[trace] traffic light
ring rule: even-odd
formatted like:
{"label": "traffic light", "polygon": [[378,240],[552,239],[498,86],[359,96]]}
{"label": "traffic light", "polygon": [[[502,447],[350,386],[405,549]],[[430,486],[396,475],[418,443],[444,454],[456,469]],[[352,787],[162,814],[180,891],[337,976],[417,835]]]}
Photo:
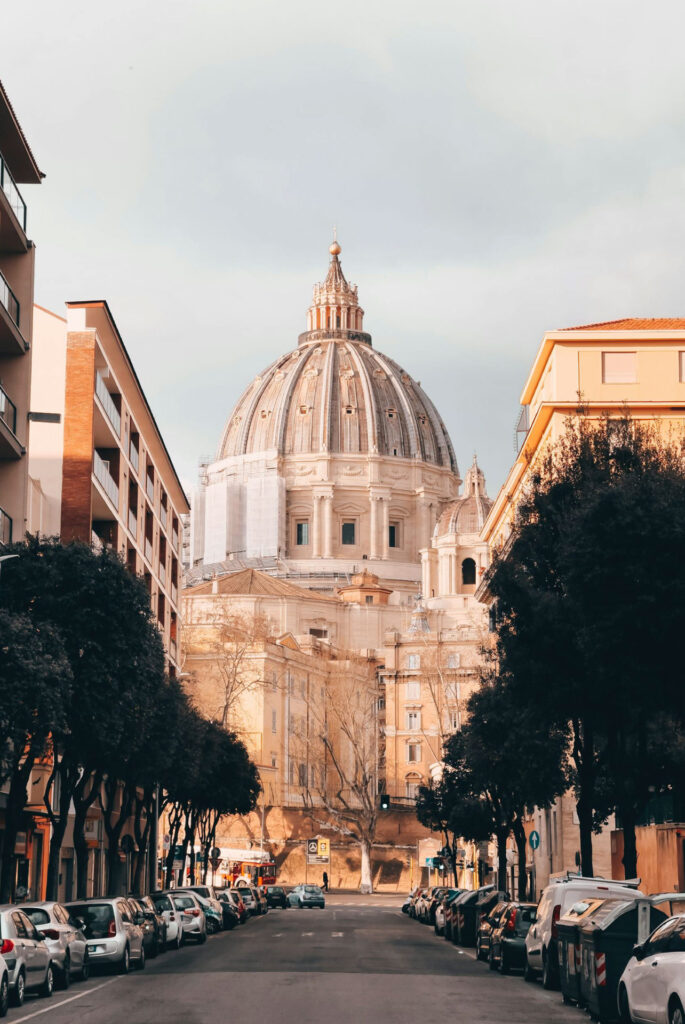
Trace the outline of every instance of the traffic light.
{"label": "traffic light", "polygon": [[384,793],[380,797],[380,810],[390,810],[390,799],[389,795]]}

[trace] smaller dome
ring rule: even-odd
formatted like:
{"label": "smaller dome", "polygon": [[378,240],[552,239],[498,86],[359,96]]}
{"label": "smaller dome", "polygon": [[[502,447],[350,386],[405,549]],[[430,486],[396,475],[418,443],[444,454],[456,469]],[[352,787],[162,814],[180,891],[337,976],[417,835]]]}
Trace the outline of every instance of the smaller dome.
{"label": "smaller dome", "polygon": [[493,503],[487,495],[484,475],[477,463],[477,459],[474,453],[474,460],[465,477],[463,495],[450,502],[443,510],[436,525],[434,533],[435,538],[455,534],[474,534],[480,532],[486,520]]}

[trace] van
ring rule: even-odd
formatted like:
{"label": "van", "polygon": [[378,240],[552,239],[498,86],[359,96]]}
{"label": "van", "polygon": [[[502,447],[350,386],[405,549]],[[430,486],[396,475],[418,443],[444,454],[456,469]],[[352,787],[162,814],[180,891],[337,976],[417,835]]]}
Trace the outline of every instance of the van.
{"label": "van", "polygon": [[565,877],[552,880],[543,892],[537,911],[536,921],[526,935],[526,960],[524,978],[530,982],[541,974],[544,989],[555,989],[559,988],[559,971],[557,929],[559,918],[567,912],[575,902],[586,898],[631,900],[642,894],[639,890],[640,879],[620,881],[595,877],[584,877],[568,873]]}

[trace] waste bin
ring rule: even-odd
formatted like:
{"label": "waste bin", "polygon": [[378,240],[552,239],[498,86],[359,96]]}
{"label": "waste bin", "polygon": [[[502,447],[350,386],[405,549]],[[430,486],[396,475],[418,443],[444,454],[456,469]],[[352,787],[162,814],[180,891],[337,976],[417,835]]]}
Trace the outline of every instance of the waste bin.
{"label": "waste bin", "polygon": [[559,964],[559,978],[564,1003],[576,1003],[583,1006],[580,987],[580,969],[581,965],[579,928],[597,908],[606,902],[602,899],[595,899],[588,897],[577,902],[559,919],[557,927],[557,944]]}
{"label": "waste bin", "polygon": [[482,915],[494,907],[496,903],[503,899],[507,898],[506,894],[499,891],[491,885],[478,889],[471,894],[473,898],[459,903],[457,907],[457,941],[460,946],[475,947],[479,923]]}
{"label": "waste bin", "polygon": [[454,900],[452,905],[451,924],[451,941],[455,944],[459,944],[460,922],[463,922],[465,909],[467,905],[474,904],[479,897],[480,890],[467,890]]}
{"label": "waste bin", "polygon": [[[638,904],[647,902],[644,898],[628,901],[606,900],[588,916],[585,922],[579,929],[581,956],[580,997],[591,1016],[603,1023],[618,1020],[617,991],[620,977],[632,954],[632,950],[638,939]],[[655,905],[649,904],[649,928],[650,932],[668,916]]]}

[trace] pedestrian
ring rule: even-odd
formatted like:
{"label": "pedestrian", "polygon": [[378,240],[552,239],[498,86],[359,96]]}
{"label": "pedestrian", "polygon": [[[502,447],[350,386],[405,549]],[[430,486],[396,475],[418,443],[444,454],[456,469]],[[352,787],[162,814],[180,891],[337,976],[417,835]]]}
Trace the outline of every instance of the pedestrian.
{"label": "pedestrian", "polygon": [[323,874],[323,890],[328,893],[328,875],[326,871],[324,871]]}

